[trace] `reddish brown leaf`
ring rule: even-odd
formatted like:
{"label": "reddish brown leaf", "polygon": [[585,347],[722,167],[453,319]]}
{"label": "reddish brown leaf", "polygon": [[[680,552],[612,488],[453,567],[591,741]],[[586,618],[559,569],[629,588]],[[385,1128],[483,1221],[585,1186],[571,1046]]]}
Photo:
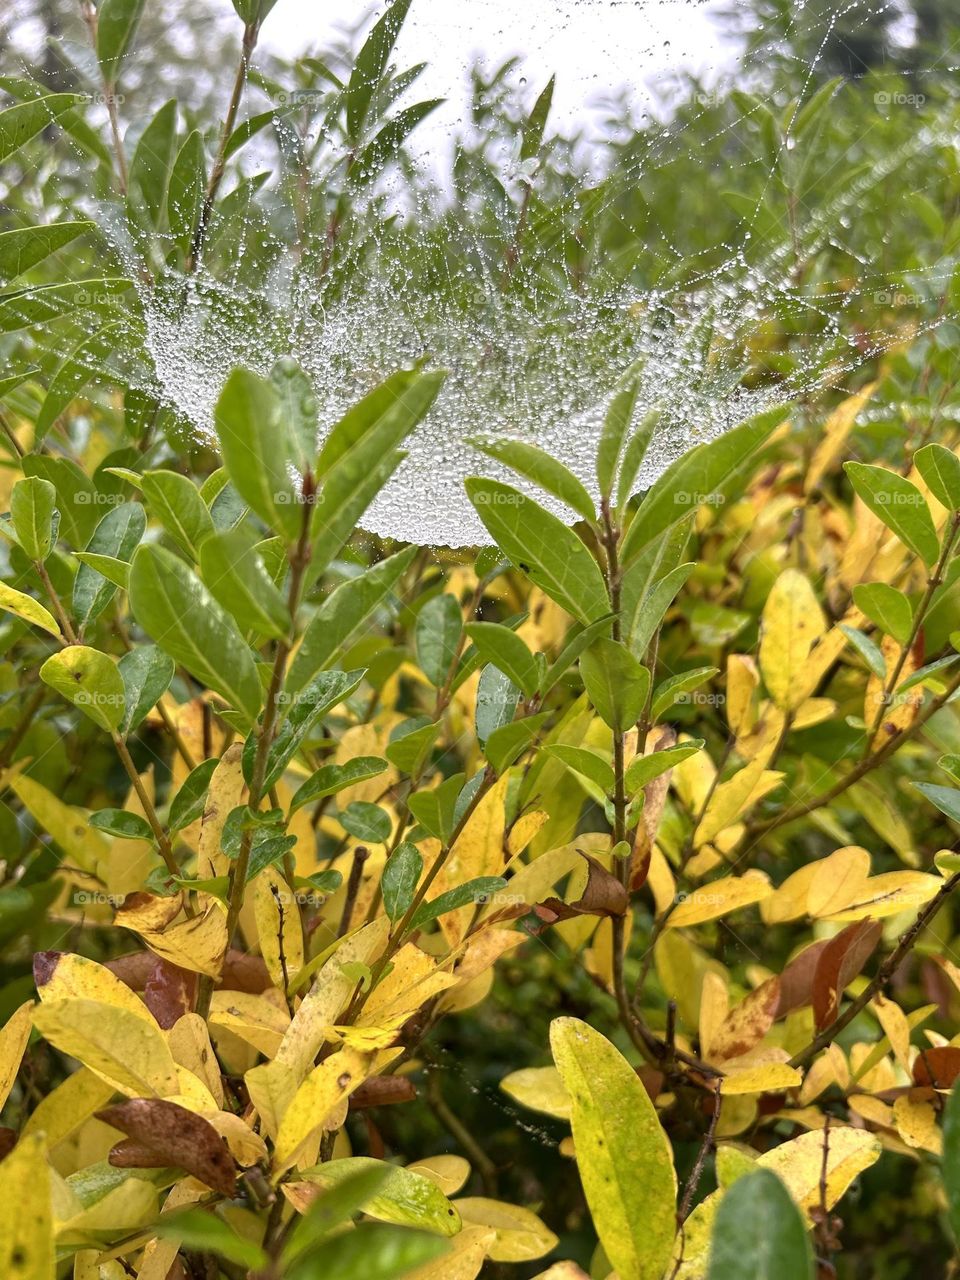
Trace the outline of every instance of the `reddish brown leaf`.
{"label": "reddish brown leaf", "polygon": [[960,1073],[960,1046],[945,1045],[925,1049],[918,1054],[913,1066],[913,1077],[916,1084],[944,1089],[951,1088]]}
{"label": "reddish brown leaf", "polygon": [[109,1153],[109,1162],[113,1167],[128,1168],[167,1168],[170,1163],[163,1154],[144,1144],[132,1139],[124,1139],[113,1146]]}
{"label": "reddish brown leaf", "polygon": [[878,943],[881,935],[881,926],[878,921],[862,920],[853,923],[829,941],[820,955],[813,981],[813,1006],[815,1025],[818,1031],[834,1020],[838,1012],[843,990],[861,970]]}
{"label": "reddish brown leaf", "polygon": [[144,1001],[162,1029],[168,1030],[185,1014],[192,1010],[196,996],[198,974],[183,969],[159,957],[153,957],[153,967],[144,984]]}
{"label": "reddish brown leaf", "polygon": [[[229,1197],[234,1194],[236,1179],[234,1161],[222,1137],[205,1119],[172,1102],[159,1099],[137,1098],[97,1111],[97,1118],[127,1134],[137,1148],[138,1158],[151,1151],[161,1166],[172,1166],[182,1168],[212,1188]],[[116,1152],[121,1163],[130,1158],[131,1151],[129,1144],[121,1143],[109,1153],[112,1164]]]}
{"label": "reddish brown leaf", "polygon": [[349,1107],[351,1111],[356,1111],[415,1100],[417,1094],[413,1084],[407,1077],[393,1076],[372,1076],[357,1088],[350,1098]]}
{"label": "reddish brown leaf", "polygon": [[824,939],[814,943],[806,948],[787,964],[780,976],[780,1000],[776,1017],[781,1018],[793,1010],[811,1004],[815,972],[821,956],[830,939]]}
{"label": "reddish brown leaf", "polygon": [[[251,994],[261,994],[271,987],[272,983],[262,957],[247,954],[234,949],[228,953],[224,966],[220,989],[241,991]],[[143,950],[129,953],[107,962],[105,966],[134,991],[144,991],[156,958],[153,953]],[[60,953],[38,953],[42,955],[57,955]]]}
{"label": "reddish brown leaf", "polygon": [[581,899],[569,904],[554,897],[545,900],[534,908],[539,918],[550,924],[577,916],[590,915],[601,917],[619,917],[624,915],[629,905],[629,896],[626,889],[619,879],[608,871],[595,859],[582,851],[577,850],[589,865],[588,879]]}

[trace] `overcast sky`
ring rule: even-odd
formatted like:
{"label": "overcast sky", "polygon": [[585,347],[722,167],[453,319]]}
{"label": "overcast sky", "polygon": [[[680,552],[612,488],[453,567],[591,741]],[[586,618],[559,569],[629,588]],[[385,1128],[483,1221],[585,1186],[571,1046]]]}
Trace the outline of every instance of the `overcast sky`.
{"label": "overcast sky", "polygon": [[[557,77],[553,119],[559,124],[574,121],[604,92],[626,84],[641,102],[655,80],[670,76],[674,69],[686,67],[712,79],[734,62],[735,50],[721,40],[717,24],[710,19],[711,5],[690,0],[415,0],[398,43],[396,58],[400,67],[424,59],[430,63],[417,85],[420,97],[443,97],[450,100],[443,113],[450,124],[459,115],[466,100],[464,72],[478,52],[493,66],[513,54],[522,54],[531,99],[553,72]],[[324,43],[340,22],[351,22],[364,12],[382,13],[385,3],[368,4],[360,0],[279,0],[262,30],[261,43],[291,55]]]}

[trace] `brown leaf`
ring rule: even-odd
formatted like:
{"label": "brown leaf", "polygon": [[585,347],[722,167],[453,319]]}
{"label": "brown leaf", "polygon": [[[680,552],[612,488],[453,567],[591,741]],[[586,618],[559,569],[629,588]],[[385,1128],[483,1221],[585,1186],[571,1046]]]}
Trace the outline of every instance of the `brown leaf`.
{"label": "brown leaf", "polygon": [[16,1130],[6,1127],[0,1127],[0,1162],[12,1151],[18,1140],[18,1134]]}
{"label": "brown leaf", "polygon": [[180,914],[183,903],[183,894],[179,893],[169,896],[154,895],[143,891],[136,891],[126,895],[120,907],[116,910],[114,921],[116,925],[136,930],[145,929],[161,931],[165,928]]}
{"label": "brown leaf", "polygon": [[602,917],[619,917],[624,915],[629,905],[629,897],[626,889],[619,879],[604,868],[598,861],[581,850],[577,850],[589,865],[588,879],[581,899],[569,904],[555,897],[549,898],[534,907],[536,914],[548,924],[578,916],[587,915]]}
{"label": "brown leaf", "polygon": [[[246,954],[234,948],[228,954],[225,961],[220,989],[241,991],[251,994],[261,994],[273,985],[261,956]],[[106,966],[129,987],[135,991],[143,991],[157,958],[150,951],[138,950],[106,962]],[[49,954],[55,956],[60,953],[38,953],[42,956]]]}
{"label": "brown leaf", "polygon": [[417,1095],[414,1085],[408,1078],[397,1076],[372,1076],[359,1086],[350,1098],[349,1105],[351,1111],[364,1110],[377,1107],[411,1101],[415,1099]]}
{"label": "brown leaf", "polygon": [[[224,1140],[206,1120],[175,1103],[159,1099],[136,1098],[108,1107],[96,1113],[97,1118],[127,1134],[137,1147],[150,1151],[162,1166],[173,1166],[182,1168],[212,1188],[228,1196],[234,1195],[236,1179],[234,1161]],[[115,1152],[121,1161],[130,1157],[129,1144],[121,1143],[111,1151],[109,1159],[113,1164]]]}
{"label": "brown leaf", "polygon": [[167,1168],[170,1163],[163,1154],[151,1147],[133,1139],[124,1139],[113,1146],[109,1153],[109,1162],[113,1167],[128,1168]]}
{"label": "brown leaf", "polygon": [[197,986],[197,974],[182,969],[159,957],[153,957],[154,963],[144,985],[144,999],[147,1006],[161,1027],[167,1031],[185,1014],[192,1010],[196,996]]}
{"label": "brown leaf", "polygon": [[714,1035],[710,1048],[711,1057],[720,1060],[735,1058],[747,1053],[761,1041],[776,1018],[780,1000],[780,981],[774,976],[745,997],[727,1016]]}
{"label": "brown leaf", "polygon": [[913,1077],[916,1084],[944,1089],[950,1088],[960,1074],[960,1046],[945,1045],[924,1049],[918,1054],[913,1066]]}
{"label": "brown leaf", "polygon": [[787,964],[780,976],[780,999],[776,1017],[781,1018],[795,1009],[812,1003],[813,986],[816,969],[823,952],[829,943],[830,939],[822,939],[807,947]]}
{"label": "brown leaf", "polygon": [[813,986],[813,1006],[815,1026],[818,1031],[834,1020],[837,1015],[843,990],[861,970],[880,940],[882,928],[879,921],[865,919],[851,924],[829,941],[820,956],[815,972]]}

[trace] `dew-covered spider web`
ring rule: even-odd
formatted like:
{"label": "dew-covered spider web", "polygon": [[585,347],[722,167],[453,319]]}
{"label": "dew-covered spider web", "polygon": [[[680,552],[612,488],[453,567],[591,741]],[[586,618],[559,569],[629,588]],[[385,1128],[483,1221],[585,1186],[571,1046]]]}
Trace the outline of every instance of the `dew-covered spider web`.
{"label": "dew-covered spider web", "polygon": [[[411,24],[393,49],[359,146],[344,134],[343,86],[369,24],[282,67],[266,42],[255,50],[238,120],[268,118],[230,160],[220,202],[195,261],[178,244],[170,219],[135,225],[113,196],[99,192],[84,201],[116,259],[116,273],[134,281],[124,298],[112,358],[118,380],[155,396],[197,441],[212,441],[215,404],[227,374],[237,364],[266,375],[279,359],[292,358],[308,373],[316,396],[320,434],[394,369],[422,360],[449,372],[434,408],[407,444],[410,453],[362,522],[374,534],[431,545],[469,546],[489,539],[464,493],[463,479],[474,472],[512,479],[566,518],[574,517],[485,456],[469,442],[477,437],[519,436],[564,461],[592,489],[597,435],[619,380],[639,369],[637,420],[654,410],[659,422],[637,482],[642,491],[681,453],[761,410],[844,384],[860,366],[904,340],[942,323],[953,258],[923,261],[895,248],[883,227],[907,221],[922,195],[929,155],[956,151],[950,113],[923,112],[930,77],[946,68],[918,53],[898,88],[878,89],[874,51],[898,54],[919,47],[919,35],[895,6],[757,3],[723,11],[719,6],[620,0],[531,0],[518,51],[508,4],[489,0],[443,7],[413,0]],[[461,66],[443,105],[429,112],[394,151],[381,131],[428,96],[428,71],[407,73],[418,57],[429,61],[454,27],[483,61]],[[563,68],[544,66],[557,31],[584,32],[573,89],[563,92]],[[711,26],[722,34],[697,55],[696,42],[678,59],[664,50]],[[559,78],[550,112],[537,124],[537,103],[553,70]],[[817,141],[824,128],[836,134],[827,171]],[[92,334],[103,324],[103,312],[73,316]],[[146,119],[125,121],[131,151]],[[339,4],[344,20],[357,18],[358,6]]]}

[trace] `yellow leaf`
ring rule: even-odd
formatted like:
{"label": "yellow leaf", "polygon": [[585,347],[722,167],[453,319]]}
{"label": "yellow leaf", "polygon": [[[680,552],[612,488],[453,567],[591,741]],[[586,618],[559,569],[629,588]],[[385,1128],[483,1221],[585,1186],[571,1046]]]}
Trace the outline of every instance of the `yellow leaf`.
{"label": "yellow leaf", "polygon": [[[507,770],[478,803],[452,846],[430,894],[428,901],[454,887],[479,877],[501,875],[505,864],[504,846],[506,830],[505,798],[511,775]],[[446,913],[440,920],[441,928],[450,945],[455,945],[461,940],[472,914],[472,907],[463,907],[459,911]]]}
{"label": "yellow leaf", "polygon": [[830,917],[833,921],[846,923],[868,918],[880,919],[909,910],[917,911],[939,891],[943,883],[940,877],[919,872],[905,871],[885,873],[871,878],[848,905]]}
{"label": "yellow leaf", "polygon": [[750,870],[740,877],[729,876],[699,887],[686,894],[668,917],[667,926],[674,928],[687,927],[724,916],[735,910],[761,901],[772,893],[772,888],[766,875],[759,871]]}
{"label": "yellow leaf", "polygon": [[[224,1102],[223,1083],[219,1065],[210,1038],[206,1023],[196,1013],[188,1013],[181,1016],[167,1033],[167,1041],[175,1062],[196,1076],[214,1099],[218,1107],[222,1107]],[[219,994],[215,992],[212,999],[215,1003]]]}
{"label": "yellow leaf", "polygon": [[854,395],[845,399],[833,410],[820,430],[819,441],[807,467],[804,482],[804,492],[809,495],[816,490],[826,472],[836,464],[844,450],[845,443],[860,412],[875,391],[877,383],[872,381]]}
{"label": "yellow leaf", "polygon": [[41,828],[48,833],[66,857],[86,872],[96,873],[98,862],[109,855],[110,843],[103,834],[90,826],[88,811],[65,804],[46,788],[28,776],[11,776],[7,774],[6,782]]}
{"label": "yellow leaf", "polygon": [[[270,866],[254,879],[254,907],[258,938],[262,956],[274,985],[284,991],[292,978],[298,973],[304,963],[303,937],[299,906],[287,882],[276,867]],[[281,942],[284,961],[281,965]]]}
{"label": "yellow leaf", "polygon": [[847,846],[813,864],[814,871],[808,891],[806,913],[814,918],[822,918],[841,910],[854,900],[868,879],[871,866],[871,858],[868,851],[859,846]]}
{"label": "yellow leaf", "polygon": [[203,814],[198,845],[198,874],[200,878],[211,878],[225,874],[229,870],[230,862],[226,855],[221,851],[220,842],[224,824],[231,810],[240,804],[245,788],[242,771],[242,743],[238,742],[233,744],[224,752],[211,777]]}
{"label": "yellow leaf", "polygon": [[801,1072],[785,1063],[770,1062],[731,1071],[723,1077],[721,1083],[721,1093],[725,1096],[763,1093],[781,1091],[799,1086],[802,1082]]}
{"label": "yellow leaf", "polygon": [[27,1001],[14,1012],[0,1030],[0,1110],[6,1101],[16,1078],[32,1027],[32,1015],[33,1001]]}
{"label": "yellow leaf", "polygon": [[565,1016],[551,1022],[550,1037],[555,1064],[572,1098],[571,1126],[581,1180],[597,1233],[613,1268],[631,1280],[660,1280],[671,1254],[675,1233],[676,1178],[671,1147],[662,1129],[655,1108],[634,1069],[608,1040],[584,1022]]}
{"label": "yellow leaf", "polygon": [[727,658],[726,681],[726,717],[731,733],[738,738],[752,731],[756,718],[756,692],[759,686],[759,673],[754,659],[748,655],[732,654]]}
{"label": "yellow leaf", "polygon": [[367,999],[357,1022],[358,1026],[379,1026],[400,1019],[401,1023],[434,996],[456,984],[457,978],[449,972],[438,968],[436,961],[412,943],[408,943],[399,949],[393,957],[391,970],[377,985]]}
{"label": "yellow leaf", "polygon": [[29,623],[40,627],[55,637],[60,638],[60,628],[52,614],[34,598],[17,590],[5,583],[0,582],[0,609],[10,612]]}
{"label": "yellow leaf", "polygon": [[291,1023],[288,1011],[266,995],[255,995],[250,993],[230,991],[217,991],[212,997],[209,1021],[212,1026],[228,1030],[255,1048],[267,1058],[274,1058]]}
{"label": "yellow leaf", "polygon": [[463,1187],[470,1175],[470,1166],[467,1160],[459,1156],[451,1155],[440,1155],[416,1162],[408,1166],[411,1172],[418,1173],[434,1182],[445,1195],[452,1196]]}
{"label": "yellow leaf", "polygon": [[345,1048],[327,1058],[307,1076],[294,1095],[283,1115],[276,1138],[274,1157],[274,1172],[279,1175],[296,1162],[299,1154],[322,1129],[331,1115],[367,1077],[372,1061],[372,1056]]}
{"label": "yellow leaf", "polygon": [[892,1106],[871,1095],[855,1094],[849,1098],[848,1103],[850,1110],[872,1123],[882,1127],[895,1128]]}
{"label": "yellow leaf", "polygon": [[246,1072],[244,1079],[250,1098],[260,1117],[262,1131],[275,1142],[281,1121],[297,1090],[299,1078],[291,1066],[275,1060],[252,1068]]}
{"label": "yellow leaf", "polygon": [[936,1111],[930,1102],[913,1098],[908,1093],[895,1099],[893,1106],[893,1116],[897,1130],[903,1140],[908,1146],[927,1151],[938,1156],[942,1154],[943,1145],[941,1133],[936,1123]]}
{"label": "yellow leaf", "polygon": [[889,1041],[897,1061],[909,1078],[911,1069],[910,1056],[910,1027],[902,1010],[897,1004],[878,993],[873,999],[872,1007]]}
{"label": "yellow leaf", "polygon": [[382,951],[389,932],[389,922],[384,915],[346,939],[320,969],[314,984],[299,1006],[277,1051],[276,1062],[291,1067],[298,1082],[310,1067],[331,1026],[337,1023],[340,1014],[356,987],[356,980],[343,973],[342,965],[358,963],[370,966]]}
{"label": "yellow leaf", "polygon": [[51,1194],[51,1177],[42,1139],[39,1135],[24,1136],[0,1164],[0,1275],[6,1280],[54,1280],[55,1268]]}
{"label": "yellow leaf", "polygon": [[69,998],[40,1003],[33,1013],[34,1024],[40,1033],[58,1049],[76,1058],[119,1091],[133,1097],[168,1096],[179,1091],[176,1066],[160,1028],[126,1009],[88,999]]}
{"label": "yellow leaf", "polygon": [[[164,921],[162,911],[157,915],[154,902],[149,902],[146,894],[133,895],[115,914],[115,925],[135,931],[156,955],[181,968],[216,978],[220,975],[228,943],[225,911],[221,902],[212,895],[200,893],[197,897],[200,910],[194,916]],[[156,900],[163,904],[170,900],[161,898]]]}
{"label": "yellow leaf", "polygon": [[771,712],[764,720],[749,763],[730,778],[716,786],[709,798],[694,835],[694,844],[697,848],[715,839],[724,829],[741,820],[746,810],[779,782],[781,774],[767,774],[766,767],[780,738],[783,726],[783,716],[778,712]]}
{"label": "yellow leaf", "polygon": [[837,1084],[844,1091],[849,1083],[849,1072],[843,1052],[836,1043],[828,1046],[826,1050],[817,1057],[807,1072],[799,1096],[799,1100],[802,1106],[806,1106],[833,1084]]}
{"label": "yellow leaf", "polygon": [[152,1026],[156,1026],[155,1020],[140,997],[136,994],[109,969],[86,957],[65,952],[41,952],[34,957],[34,973],[39,997],[45,1003],[73,998],[79,998],[96,1001],[122,1009],[143,1019]]}
{"label": "yellow leaf", "polygon": [[225,1111],[220,1110],[203,1112],[203,1118],[207,1120],[225,1140],[234,1158],[241,1167],[248,1168],[268,1158],[267,1147],[263,1140],[241,1116]]}
{"label": "yellow leaf", "polygon": [[755,990],[751,992],[729,1013],[720,1026],[712,1031],[711,1050],[715,1058],[720,1061],[739,1058],[753,1050],[768,1032],[777,1014],[780,994],[779,979],[773,977],[764,982]]}
{"label": "yellow leaf", "polygon": [[570,1119],[572,1112],[572,1101],[558,1070],[554,1067],[525,1068],[512,1072],[500,1081],[500,1088],[521,1105],[533,1110],[566,1120]]}
{"label": "yellow leaf", "polygon": [[456,1200],[455,1205],[464,1223],[489,1228],[494,1231],[494,1238],[487,1248],[488,1257],[494,1262],[524,1262],[542,1257],[556,1246],[558,1239],[535,1213],[525,1208],[483,1197],[469,1197]]}
{"label": "yellow leaf", "polygon": [[44,1097],[29,1117],[23,1129],[23,1137],[37,1133],[41,1135],[47,1148],[52,1149],[78,1129],[114,1095],[114,1087],[86,1068],[82,1067],[69,1076],[51,1092]]}
{"label": "yellow leaf", "polygon": [[726,982],[719,974],[709,971],[704,974],[701,993],[699,1020],[699,1034],[701,1054],[708,1062],[712,1058],[715,1036],[727,1017],[729,1010],[729,996]]}
{"label": "yellow leaf", "polygon": [[804,669],[814,643],[824,635],[827,628],[821,607],[807,576],[794,569],[787,569],[778,577],[771,590],[763,611],[759,663],[766,688],[776,705],[788,713],[798,708],[810,694],[809,680]]}
{"label": "yellow leaf", "polygon": [[448,1251],[433,1261],[405,1274],[404,1280],[476,1280],[487,1256],[487,1250],[495,1238],[494,1232],[485,1228],[466,1225],[461,1232],[450,1240]]}
{"label": "yellow leaf", "polygon": [[507,841],[507,852],[511,858],[515,857],[525,849],[541,829],[549,820],[549,815],[541,810],[534,810],[520,816],[510,829]]}

